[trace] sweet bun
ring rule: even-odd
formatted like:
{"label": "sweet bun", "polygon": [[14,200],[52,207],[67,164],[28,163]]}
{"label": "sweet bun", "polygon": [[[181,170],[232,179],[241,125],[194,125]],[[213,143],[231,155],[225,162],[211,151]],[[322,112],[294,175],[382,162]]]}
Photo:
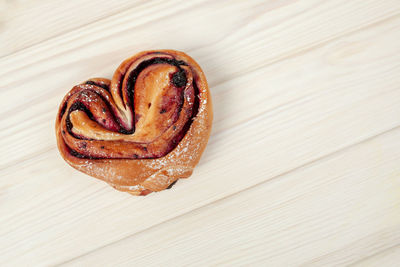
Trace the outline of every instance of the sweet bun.
{"label": "sweet bun", "polygon": [[60,105],[55,125],[58,148],[65,161],[76,169],[106,182],[115,188],[136,195],[145,195],[154,191],[160,191],[169,187],[179,179],[190,177],[207,144],[211,129],[213,114],[210,94],[205,76],[198,64],[190,57],[182,52],[170,50],[141,52],[123,61],[115,72],[111,81],[103,78],[93,78],[73,87],[64,98]]}

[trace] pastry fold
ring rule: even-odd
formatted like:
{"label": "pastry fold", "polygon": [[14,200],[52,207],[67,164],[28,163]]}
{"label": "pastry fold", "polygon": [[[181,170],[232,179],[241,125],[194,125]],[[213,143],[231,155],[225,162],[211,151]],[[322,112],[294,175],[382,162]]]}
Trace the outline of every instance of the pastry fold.
{"label": "pastry fold", "polygon": [[59,151],[66,162],[76,169],[106,182],[115,188],[136,195],[145,195],[151,192],[166,189],[180,178],[190,177],[206,146],[210,134],[213,114],[210,94],[205,76],[198,64],[190,57],[182,52],[170,50],[141,52],[123,61],[115,72],[111,81],[103,78],[93,78],[73,87],[63,99],[58,112],[55,126]]}

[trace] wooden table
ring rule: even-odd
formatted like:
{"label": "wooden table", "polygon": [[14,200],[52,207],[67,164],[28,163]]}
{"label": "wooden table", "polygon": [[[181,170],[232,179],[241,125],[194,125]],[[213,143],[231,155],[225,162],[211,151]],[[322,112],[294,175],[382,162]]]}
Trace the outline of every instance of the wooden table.
{"label": "wooden table", "polygon": [[[185,1],[83,1],[37,0],[3,2],[0,17],[0,101],[1,110],[0,231],[0,266],[46,266],[53,265],[82,266],[230,266],[237,265],[260,266],[323,266],[355,264],[361,266],[399,266],[400,254],[400,0],[349,0]],[[208,77],[213,99],[215,114],[212,135],[201,161],[190,179],[179,181],[173,189],[143,197],[136,197],[114,190],[106,184],[74,170],[65,163],[57,151],[54,130],[55,115],[62,97],[74,85],[90,77],[109,77],[122,60],[140,50],[168,48],[185,51],[199,62]]]}

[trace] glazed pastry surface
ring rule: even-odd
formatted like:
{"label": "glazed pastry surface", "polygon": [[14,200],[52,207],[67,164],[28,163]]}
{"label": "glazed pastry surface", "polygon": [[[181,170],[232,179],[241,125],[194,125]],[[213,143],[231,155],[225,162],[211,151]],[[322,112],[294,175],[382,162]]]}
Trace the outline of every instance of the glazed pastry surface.
{"label": "glazed pastry surface", "polygon": [[136,195],[143,195],[168,188],[180,178],[186,178],[190,176],[202,153],[205,148],[210,134],[213,114],[210,94],[205,76],[198,64],[185,53],[171,50],[141,52],[127,59],[117,68],[111,81],[103,78],[93,78],[73,87],[63,99],[58,112],[56,122],[56,134],[59,151],[69,165],[87,174],[105,181],[115,188]]}

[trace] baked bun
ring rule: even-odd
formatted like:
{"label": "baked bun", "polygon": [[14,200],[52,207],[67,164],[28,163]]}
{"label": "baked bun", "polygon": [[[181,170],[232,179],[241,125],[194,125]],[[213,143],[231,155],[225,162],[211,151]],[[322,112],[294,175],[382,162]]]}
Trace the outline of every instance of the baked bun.
{"label": "baked bun", "polygon": [[205,76],[198,64],[185,53],[171,50],[141,52],[127,59],[117,68],[111,81],[103,78],[90,79],[73,87],[63,99],[58,112],[55,127],[59,151],[66,162],[76,169],[106,182],[115,188],[136,195],[145,195],[154,191],[160,191],[167,188],[180,178],[186,178],[191,175],[205,148],[210,134],[213,114],[210,94]]}

